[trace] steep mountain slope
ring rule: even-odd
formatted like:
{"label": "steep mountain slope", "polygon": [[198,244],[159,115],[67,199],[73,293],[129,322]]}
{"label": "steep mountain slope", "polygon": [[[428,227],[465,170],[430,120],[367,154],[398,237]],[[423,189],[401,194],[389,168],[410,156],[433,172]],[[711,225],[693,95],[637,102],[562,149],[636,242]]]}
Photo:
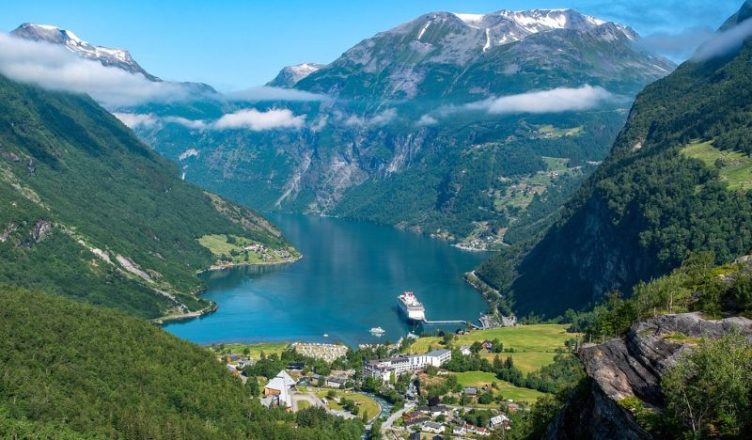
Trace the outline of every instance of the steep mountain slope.
{"label": "steep mountain slope", "polygon": [[632,94],[644,83],[668,73],[673,67],[669,62],[637,52],[631,45],[638,37],[631,29],[581,14],[573,10],[536,10],[515,12],[502,10],[488,15],[460,14],[441,12],[427,14],[407,23],[363,41],[344,53],[339,59],[309,75],[296,84],[296,88],[332,95],[361,99],[467,99],[478,96],[518,93],[537,88],[552,88],[569,83],[563,73],[578,77],[580,84],[602,85],[615,93]]}
{"label": "steep mountain slope", "polygon": [[233,439],[359,439],[362,428],[359,421],[346,421],[311,410],[298,415],[300,422],[296,424],[296,415],[263,408],[238,379],[231,377],[209,351],[179,339],[146,322],[111,311],[39,293],[4,288],[0,289],[0,394],[0,437],[38,439]]}
{"label": "steep mountain slope", "polygon": [[[516,13],[505,11],[476,17],[439,12],[426,15],[361,42],[328,66],[286,68],[272,85],[294,84],[292,92],[313,92],[308,101],[238,100],[200,113],[174,108],[136,108],[125,118],[147,121],[133,126],[140,136],[160,153],[181,163],[188,180],[255,208],[328,214],[389,224],[446,239],[475,249],[495,248],[524,239],[546,227],[564,201],[605,156],[625,118],[630,100],[645,84],[666,74],[674,66],[634,48],[637,37],[629,28],[588,17],[573,11],[538,10]],[[254,126],[260,118],[284,115],[289,126]],[[224,117],[243,122],[231,128],[217,123]],[[290,73],[296,69],[306,75],[301,79]]]}
{"label": "steep mountain slope", "polygon": [[[678,265],[692,251],[711,250],[721,264],[749,251],[752,246],[752,196],[748,191],[752,176],[748,165],[752,142],[750,113],[752,78],[752,45],[746,41],[740,50],[720,53],[705,59],[689,60],[668,77],[649,86],[638,98],[609,158],[566,206],[562,219],[528,250],[512,249],[489,261],[478,271],[482,278],[512,296],[520,312],[559,314],[569,307],[580,308],[613,289],[629,292],[635,283],[667,272]],[[752,8],[746,4],[732,22],[744,21]]]}
{"label": "steep mountain slope", "polygon": [[99,61],[102,65],[115,67],[131,73],[141,74],[151,80],[158,81],[159,79],[145,71],[133,58],[128,51],[121,49],[94,46],[87,42],[82,40],[73,32],[53,26],[28,23],[24,23],[10,33],[24,39],[62,45],[71,51],[85,58]]}
{"label": "steep mountain slope", "polygon": [[253,212],[237,207],[180,180],[173,165],[155,154],[114,117],[87,97],[45,91],[0,77],[0,262],[0,282],[38,288],[97,304],[116,308],[143,317],[153,318],[169,313],[182,313],[206,308],[209,304],[196,296],[202,285],[195,272],[208,268],[218,258],[197,241],[206,234],[230,234],[250,239],[280,250],[288,247],[278,230]]}
{"label": "steep mountain slope", "polygon": [[314,63],[305,63],[297,65],[289,66],[282,69],[278,75],[266,85],[274,87],[281,87],[290,88],[295,86],[301,80],[322,68],[325,65]]}

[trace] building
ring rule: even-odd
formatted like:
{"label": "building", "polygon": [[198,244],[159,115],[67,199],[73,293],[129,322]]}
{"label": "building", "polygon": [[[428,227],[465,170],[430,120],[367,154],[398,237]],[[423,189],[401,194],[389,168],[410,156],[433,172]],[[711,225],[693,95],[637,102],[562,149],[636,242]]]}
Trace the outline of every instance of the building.
{"label": "building", "polygon": [[440,349],[438,350],[434,350],[429,353],[409,356],[411,364],[414,369],[421,369],[429,366],[440,367],[451,359],[451,350]]}
{"label": "building", "polygon": [[295,381],[286,371],[282,370],[278,375],[267,383],[264,388],[264,397],[261,402],[266,406],[277,406],[285,408],[292,408],[292,389],[295,385]]}
{"label": "building", "polygon": [[469,346],[468,345],[464,345],[460,347],[460,353],[465,356],[470,356],[472,353]]}
{"label": "building", "polygon": [[503,414],[499,414],[491,418],[489,424],[489,426],[492,430],[501,426],[507,427],[509,425],[510,421],[510,420],[507,416]]}
{"label": "building", "polygon": [[388,382],[392,374],[398,376],[404,373],[414,371],[409,357],[405,356],[399,356],[388,359],[369,361],[364,366],[363,377],[372,377],[380,380],[383,382]]}
{"label": "building", "polygon": [[347,378],[335,377],[330,376],[325,378],[325,386],[327,387],[341,389],[345,388],[345,385],[347,381]]}
{"label": "building", "polygon": [[440,367],[451,359],[451,351],[442,349],[423,354],[407,356],[399,356],[387,359],[370,361],[365,364],[363,372],[363,377],[372,377],[383,382],[388,382],[392,374],[396,376],[406,373],[426,368],[428,366]]}
{"label": "building", "polygon": [[423,423],[422,430],[425,432],[437,433],[442,433],[445,429],[444,425],[441,424],[436,422],[430,421]]}
{"label": "building", "polygon": [[467,387],[463,389],[463,394],[470,396],[474,396],[478,394],[478,392],[477,388],[473,387]]}
{"label": "building", "polygon": [[424,414],[420,412],[414,411],[415,412],[404,413],[402,417],[404,424],[407,426],[418,424],[422,423],[430,419]]}

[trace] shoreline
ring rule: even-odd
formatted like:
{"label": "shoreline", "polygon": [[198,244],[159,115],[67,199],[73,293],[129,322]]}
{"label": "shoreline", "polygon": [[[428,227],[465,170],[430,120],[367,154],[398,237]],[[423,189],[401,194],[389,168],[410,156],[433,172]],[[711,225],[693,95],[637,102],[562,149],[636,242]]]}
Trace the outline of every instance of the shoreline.
{"label": "shoreline", "polygon": [[209,272],[213,272],[241,267],[266,267],[281,266],[295,263],[303,259],[303,255],[301,254],[295,258],[290,259],[281,261],[269,262],[264,262],[250,263],[246,262],[238,263],[230,263],[219,265],[212,265],[205,269],[197,271],[197,274],[203,274]]}
{"label": "shoreline", "polygon": [[160,326],[164,326],[165,324],[178,322],[190,320],[203,317],[212,313],[216,312],[219,308],[217,304],[212,302],[210,305],[200,310],[179,314],[167,315],[157,318],[153,319],[152,322]]}
{"label": "shoreline", "polygon": [[[209,306],[199,310],[180,314],[166,315],[150,320],[154,323],[160,326],[183,321],[189,321],[195,319],[199,319],[215,312],[219,309],[218,304],[211,302]],[[212,272],[246,266],[251,267],[261,267],[280,266],[294,263],[302,259],[304,255],[300,254],[296,258],[277,262],[249,263],[231,263],[224,265],[212,265],[205,269],[197,271],[197,275]],[[193,294],[197,297],[201,296],[206,290],[202,290]]]}

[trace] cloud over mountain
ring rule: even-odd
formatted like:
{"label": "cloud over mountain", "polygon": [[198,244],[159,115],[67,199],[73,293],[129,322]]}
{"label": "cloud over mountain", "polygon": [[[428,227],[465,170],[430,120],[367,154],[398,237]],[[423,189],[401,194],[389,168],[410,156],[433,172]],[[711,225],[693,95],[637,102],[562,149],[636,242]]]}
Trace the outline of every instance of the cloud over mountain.
{"label": "cloud over mountain", "polygon": [[14,80],[37,85],[47,89],[87,94],[101,103],[111,107],[139,104],[148,101],[174,101],[186,98],[186,91],[176,83],[150,81],[141,74],[135,74],[117,68],[104,66],[98,62],[81,58],[61,47],[42,42],[30,41],[14,37],[8,34],[0,33],[0,73]]}

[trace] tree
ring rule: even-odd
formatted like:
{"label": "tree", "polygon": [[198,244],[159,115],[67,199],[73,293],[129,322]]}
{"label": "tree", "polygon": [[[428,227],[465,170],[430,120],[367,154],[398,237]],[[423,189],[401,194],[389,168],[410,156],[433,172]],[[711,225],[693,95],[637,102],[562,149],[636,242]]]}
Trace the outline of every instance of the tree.
{"label": "tree", "polygon": [[482,349],[482,345],[481,342],[477,341],[474,341],[470,347],[470,351],[474,354],[478,354]]}
{"label": "tree", "polygon": [[701,437],[714,431],[723,436],[738,436],[752,417],[752,405],[749,398],[752,393],[752,347],[749,341],[737,331],[715,340],[703,342],[700,346],[683,357],[665,373],[661,383],[663,392],[666,397],[668,409],[678,424],[691,431],[694,437]]}

